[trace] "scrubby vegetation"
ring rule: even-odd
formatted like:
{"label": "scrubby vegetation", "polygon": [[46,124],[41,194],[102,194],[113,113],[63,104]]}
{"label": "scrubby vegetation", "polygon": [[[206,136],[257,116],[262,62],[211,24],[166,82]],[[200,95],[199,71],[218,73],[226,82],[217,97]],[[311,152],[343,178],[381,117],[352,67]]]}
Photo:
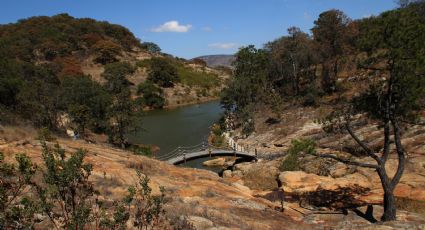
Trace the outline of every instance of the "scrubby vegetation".
{"label": "scrubby vegetation", "polygon": [[211,127],[211,133],[209,137],[209,141],[212,146],[219,148],[223,148],[227,146],[227,144],[225,138],[222,136],[223,132],[222,127],[219,126],[221,125],[215,124]]}
{"label": "scrubby vegetation", "polygon": [[143,99],[141,102],[142,105],[145,105],[155,109],[162,108],[165,104],[165,100],[163,96],[163,91],[160,87],[156,86],[153,82],[149,81],[146,81],[138,85],[137,91],[138,95],[143,94]]}
{"label": "scrubby vegetation", "polygon": [[300,170],[299,160],[300,156],[300,154],[311,154],[315,153],[316,149],[315,151],[316,144],[311,140],[306,139],[308,140],[293,140],[290,147],[287,152],[287,156],[282,162],[279,168],[282,171],[296,171]]}
{"label": "scrubby vegetation", "polygon": [[197,87],[209,90],[210,89],[218,86],[221,84],[220,79],[215,73],[211,73],[207,72],[204,68],[198,70],[186,65],[192,63],[197,65],[204,66],[196,60],[191,62],[187,62],[174,59],[167,57],[163,57],[161,58],[154,58],[147,60],[140,61],[137,65],[140,67],[148,69],[150,76],[150,80],[160,86],[162,86],[164,83],[166,87],[170,87],[174,85],[174,83],[180,82],[190,87]]}
{"label": "scrubby vegetation", "polygon": [[[36,127],[49,129],[53,131],[63,128],[73,129],[79,136],[84,137],[87,130],[97,133],[107,133],[112,143],[123,147],[127,145],[124,134],[128,129],[140,116],[139,111],[142,106],[137,106],[131,96],[130,83],[126,77],[134,73],[135,68],[132,64],[118,61],[123,52],[130,52],[134,49],[142,49],[143,47],[138,39],[124,27],[90,19],[76,19],[66,14],[62,14],[51,17],[35,17],[18,21],[18,23],[0,26],[0,107],[8,113],[16,115],[3,117],[2,122],[11,123],[23,120],[29,120]],[[104,65],[104,71],[102,76],[106,81],[105,85],[95,81],[89,76],[84,75],[81,68],[81,60],[92,56],[96,62]]]}
{"label": "scrubby vegetation", "polygon": [[153,58],[150,60],[149,71],[148,80],[149,80],[157,84],[161,87],[173,87],[175,83],[179,82],[180,80],[177,70],[167,59],[163,58]]}
{"label": "scrubby vegetation", "polygon": [[90,179],[92,169],[92,165],[84,162],[86,152],[80,149],[69,155],[57,144],[52,148],[48,146],[46,142],[42,142],[43,148],[43,165],[39,167],[31,162],[29,158],[23,154],[16,155],[17,164],[5,163],[4,154],[0,152],[0,173],[2,180],[0,187],[0,228],[5,229],[30,229],[39,227],[44,228],[69,229],[125,229],[128,223],[138,229],[163,229],[172,227],[169,221],[165,216],[164,206],[166,202],[165,189],[161,187],[159,195],[153,195],[148,177],[137,171],[137,184],[128,188],[128,193],[123,199],[112,202],[107,200],[98,199],[98,192]]}
{"label": "scrubby vegetation", "polygon": [[0,25],[0,43],[2,48],[6,50],[3,57],[12,58],[16,58],[21,61],[28,62],[36,61],[54,60],[60,57],[66,57],[71,56],[71,53],[76,51],[93,53],[98,57],[100,61],[107,63],[114,61],[114,57],[122,51],[129,51],[135,47],[141,47],[140,43],[129,30],[121,26],[86,18],[78,19],[72,17],[67,14],[59,14],[52,17],[33,17],[26,19],[21,19],[17,23],[4,25]]}
{"label": "scrubby vegetation", "polygon": [[[384,208],[383,221],[396,220],[396,211],[394,191],[404,171],[406,155],[401,139],[404,125],[417,123],[419,117],[425,106],[425,51],[425,13],[425,3],[421,1],[402,1],[399,8],[374,16],[357,20],[352,20],[340,10],[331,10],[321,13],[314,23],[311,36],[295,27],[288,28],[288,35],[271,42],[259,49],[251,45],[240,49],[234,63],[235,71],[221,97],[221,102],[227,113],[236,118],[236,128],[240,128],[242,134],[249,135],[255,131],[255,114],[267,106],[274,112],[274,117],[266,121],[285,119],[279,116],[282,104],[288,106],[319,106],[323,104],[332,104],[334,111],[321,121],[327,132],[347,132],[362,150],[363,155],[374,159],[376,164],[369,164],[357,162],[350,158],[344,158],[331,154],[317,154],[307,149],[300,143],[294,143],[286,159],[281,166],[281,170],[298,170],[297,153],[304,150],[310,154],[339,161],[347,164],[374,169],[380,177],[384,191]],[[384,143],[377,151],[369,147],[352,129],[351,120],[355,120],[355,116],[361,114],[371,121],[378,123],[383,132]],[[385,169],[391,150],[394,144],[398,162],[396,173],[393,177],[389,177]]]}

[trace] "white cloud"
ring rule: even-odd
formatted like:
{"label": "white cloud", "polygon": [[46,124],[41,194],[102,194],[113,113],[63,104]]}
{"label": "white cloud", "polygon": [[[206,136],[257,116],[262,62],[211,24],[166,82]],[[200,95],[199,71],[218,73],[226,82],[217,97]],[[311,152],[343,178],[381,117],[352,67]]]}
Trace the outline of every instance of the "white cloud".
{"label": "white cloud", "polygon": [[174,21],[169,21],[157,27],[152,29],[153,32],[173,32],[184,33],[189,31],[192,27],[193,26],[189,24],[185,25],[180,25],[178,21],[172,20]]}
{"label": "white cloud", "polygon": [[207,32],[211,32],[212,30],[212,28],[208,26],[204,26],[206,27],[202,27],[202,30]]}
{"label": "white cloud", "polygon": [[222,49],[230,49],[235,48],[239,45],[236,43],[212,43],[214,44],[209,44],[208,47]]}

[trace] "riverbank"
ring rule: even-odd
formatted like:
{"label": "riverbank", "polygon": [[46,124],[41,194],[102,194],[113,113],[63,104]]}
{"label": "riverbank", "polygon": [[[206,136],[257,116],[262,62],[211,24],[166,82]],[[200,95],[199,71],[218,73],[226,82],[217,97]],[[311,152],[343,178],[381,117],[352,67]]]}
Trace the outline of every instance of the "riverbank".
{"label": "riverbank", "polygon": [[221,97],[215,96],[213,97],[206,97],[198,98],[194,100],[190,100],[186,102],[181,103],[183,102],[172,104],[167,104],[162,108],[165,109],[174,109],[182,107],[194,105],[198,105],[210,102],[219,102],[220,98]]}

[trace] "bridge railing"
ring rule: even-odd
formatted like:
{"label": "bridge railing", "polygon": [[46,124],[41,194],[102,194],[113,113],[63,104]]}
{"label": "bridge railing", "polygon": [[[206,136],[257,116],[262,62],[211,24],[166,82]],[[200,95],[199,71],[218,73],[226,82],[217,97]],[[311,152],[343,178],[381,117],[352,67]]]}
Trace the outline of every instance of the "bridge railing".
{"label": "bridge railing", "polygon": [[164,161],[169,159],[183,155],[187,153],[203,151],[209,148],[210,147],[207,141],[204,141],[196,145],[190,146],[180,146],[169,152],[163,155],[156,157],[156,159]]}
{"label": "bridge railing", "polygon": [[[200,152],[208,150],[214,151],[216,148],[213,146],[209,145],[208,141],[205,139],[206,140],[198,144],[191,146],[179,146],[171,151],[167,153],[160,156],[154,157],[157,159],[163,161],[167,161],[173,158],[179,157],[180,156],[184,156],[187,154],[196,152]],[[285,154],[281,153],[267,153],[269,154],[262,153],[258,153],[256,148],[250,148],[250,146],[237,145],[234,141],[232,146],[229,145],[226,149],[221,147],[218,149],[222,150],[226,150],[225,149],[234,151],[243,152],[250,154],[255,155],[258,160],[260,158],[265,159],[269,159],[267,158],[273,159],[281,156]]]}

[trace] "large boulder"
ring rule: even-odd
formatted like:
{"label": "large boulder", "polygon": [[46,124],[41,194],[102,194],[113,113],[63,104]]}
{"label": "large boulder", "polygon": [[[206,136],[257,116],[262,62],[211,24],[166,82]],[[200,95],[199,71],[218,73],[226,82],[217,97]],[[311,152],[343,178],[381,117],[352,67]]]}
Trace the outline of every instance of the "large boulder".
{"label": "large boulder", "polygon": [[221,177],[226,178],[231,178],[232,176],[232,171],[230,170],[226,170],[224,171],[223,172],[223,176]]}
{"label": "large boulder", "polygon": [[217,158],[203,162],[203,165],[206,166],[210,167],[223,166],[225,165],[226,159],[221,157],[219,158]]}
{"label": "large boulder", "polygon": [[325,190],[334,191],[345,188],[352,188],[357,187],[368,189],[372,187],[370,183],[367,178],[359,174],[351,174],[344,177],[339,178],[335,178],[320,176],[313,174],[309,174],[302,171],[288,171],[282,172],[279,176],[279,180],[282,185],[282,189],[286,192],[291,193],[300,194],[317,191],[318,190]]}

